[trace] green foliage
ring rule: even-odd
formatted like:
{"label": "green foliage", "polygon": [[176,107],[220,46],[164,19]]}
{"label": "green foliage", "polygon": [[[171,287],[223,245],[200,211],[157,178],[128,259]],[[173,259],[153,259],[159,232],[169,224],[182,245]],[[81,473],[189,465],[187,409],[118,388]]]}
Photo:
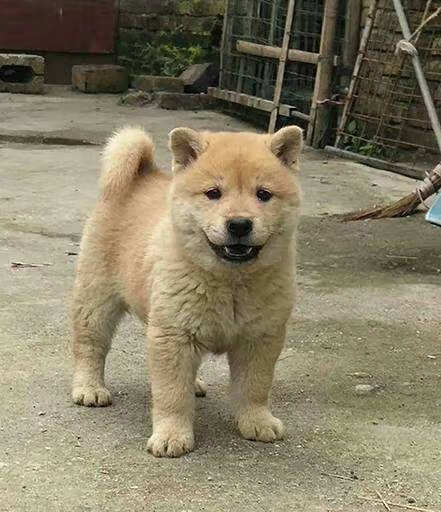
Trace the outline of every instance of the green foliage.
{"label": "green foliage", "polygon": [[374,158],[383,159],[393,159],[394,155],[394,151],[375,141],[375,137],[372,141],[363,140],[366,139],[364,127],[359,121],[352,119],[346,126],[346,135],[344,135],[342,140],[343,144],[343,149],[355,153]]}
{"label": "green foliage", "polygon": [[128,68],[130,73],[135,74],[147,74],[169,76],[177,76],[188,67],[193,64],[209,61],[213,61],[216,57],[211,49],[206,48],[199,42],[195,38],[190,42],[178,32],[176,33],[169,33],[161,32],[153,37],[139,36],[135,34],[128,35],[120,42],[118,51],[119,55],[119,62],[123,65]]}

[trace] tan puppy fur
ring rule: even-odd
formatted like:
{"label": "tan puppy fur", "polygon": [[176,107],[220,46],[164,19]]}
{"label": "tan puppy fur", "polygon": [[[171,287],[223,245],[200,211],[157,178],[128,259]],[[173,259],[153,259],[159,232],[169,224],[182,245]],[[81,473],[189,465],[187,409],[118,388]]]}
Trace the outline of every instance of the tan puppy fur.
{"label": "tan puppy fur", "polygon": [[[268,404],[275,364],[283,346],[286,326],[293,307],[295,267],[295,234],[300,194],[296,177],[303,132],[297,127],[286,127],[272,136],[247,133],[199,133],[187,128],[177,128],[170,133],[170,147],[173,154],[173,176],[169,177],[158,170],[154,162],[152,141],[141,129],[125,128],[111,138],[105,149],[100,198],[93,214],[86,225],[82,241],[74,293],[73,316],[75,369],[72,394],[75,403],[90,406],[106,406],[112,402],[104,383],[105,360],[115,327],[125,312],[135,313],[146,325],[152,397],[153,432],[147,447],[155,456],[178,457],[194,448],[193,422],[195,394],[204,395],[206,391],[196,375],[204,352],[227,353],[230,366],[234,413],[240,433],[247,439],[269,442],[283,438],[283,423],[271,414]],[[232,223],[247,218],[248,233],[232,233]]]}

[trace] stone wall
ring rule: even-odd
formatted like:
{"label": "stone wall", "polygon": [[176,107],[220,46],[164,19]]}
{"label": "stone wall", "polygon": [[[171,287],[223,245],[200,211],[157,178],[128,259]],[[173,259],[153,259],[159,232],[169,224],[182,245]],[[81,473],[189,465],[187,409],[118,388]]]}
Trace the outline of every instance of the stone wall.
{"label": "stone wall", "polygon": [[[172,59],[175,52],[175,59],[191,59],[193,55],[198,54],[194,58],[199,61],[206,57],[209,61],[215,58],[216,50],[219,46],[222,32],[223,0],[120,0],[118,56],[121,64],[134,68],[143,57],[142,46],[150,45],[155,48],[161,46],[159,58],[167,59],[161,52],[166,52]],[[146,59],[155,59],[154,49],[150,48],[152,55],[147,54]],[[193,48],[193,52],[189,54],[185,53],[185,48]],[[167,69],[163,74],[172,74],[173,68],[169,73]],[[138,45],[138,51],[133,48]]]}
{"label": "stone wall", "polygon": [[224,2],[221,0],[120,0],[120,12],[119,25],[123,35],[124,30],[143,30],[148,32],[167,31],[174,31],[181,27],[183,31],[189,34],[209,34],[217,20],[218,15],[222,15]]}

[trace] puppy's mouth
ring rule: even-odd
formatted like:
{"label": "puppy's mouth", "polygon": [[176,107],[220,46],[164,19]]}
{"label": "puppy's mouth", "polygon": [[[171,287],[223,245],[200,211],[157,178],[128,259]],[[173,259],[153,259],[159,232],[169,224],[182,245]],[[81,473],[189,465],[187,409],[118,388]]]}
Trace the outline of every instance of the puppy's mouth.
{"label": "puppy's mouth", "polygon": [[225,245],[219,245],[215,244],[208,240],[210,246],[217,255],[221,258],[227,261],[235,263],[240,263],[250,261],[256,258],[263,246],[254,246],[241,244]]}

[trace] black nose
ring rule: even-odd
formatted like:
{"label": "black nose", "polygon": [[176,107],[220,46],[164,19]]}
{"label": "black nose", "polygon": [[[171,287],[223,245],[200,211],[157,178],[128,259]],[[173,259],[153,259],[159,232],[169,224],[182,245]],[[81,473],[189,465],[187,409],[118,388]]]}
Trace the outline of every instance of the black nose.
{"label": "black nose", "polygon": [[252,221],[247,218],[234,218],[227,221],[227,228],[230,234],[237,237],[242,237],[248,235],[252,231],[253,225]]}

